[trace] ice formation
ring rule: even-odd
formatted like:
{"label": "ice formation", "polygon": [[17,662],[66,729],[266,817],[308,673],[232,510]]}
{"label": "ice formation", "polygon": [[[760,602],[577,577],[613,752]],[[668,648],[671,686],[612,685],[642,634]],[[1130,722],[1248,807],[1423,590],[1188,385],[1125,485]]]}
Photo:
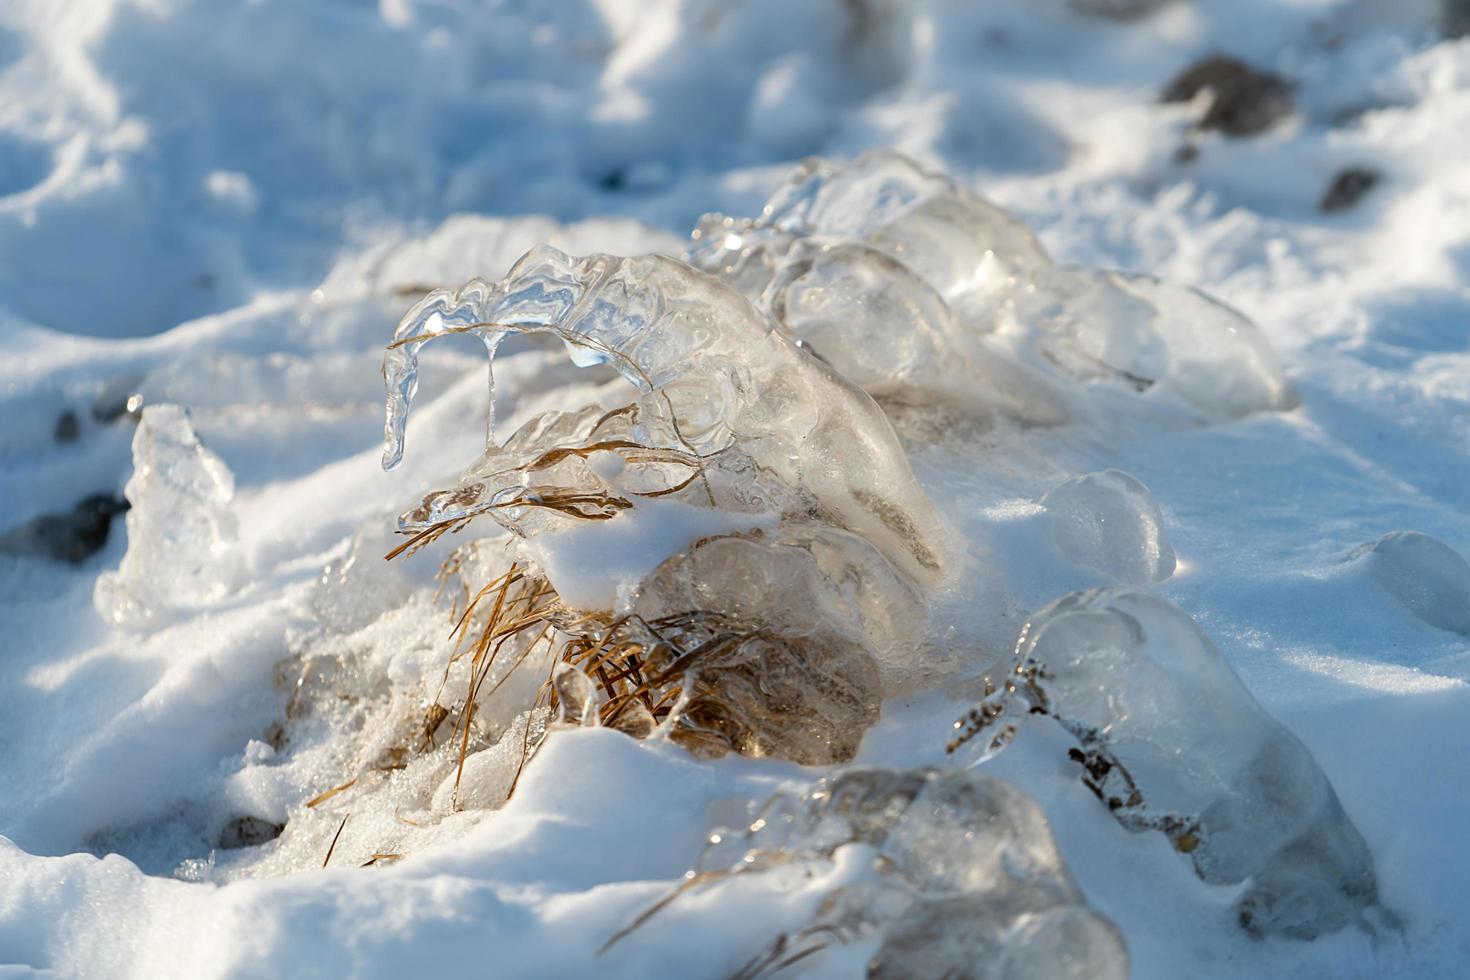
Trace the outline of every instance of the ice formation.
{"label": "ice formation", "polygon": [[1163,581],[1173,574],[1177,560],[1166,536],[1160,508],[1145,485],[1130,475],[1116,469],[1074,477],[1051,489],[1041,501],[1050,521],[1053,541],[1059,550],[1074,562],[1094,569],[1123,584],[1142,585]]}
{"label": "ice formation", "polygon": [[[386,467],[398,463],[421,344],[454,331],[479,335],[492,355],[507,334],[543,332],[563,340],[577,365],[611,363],[638,391],[635,402],[609,410],[599,406],[536,416],[500,443],[491,422],[486,451],[453,489],[432,493],[400,522],[403,531],[428,539],[486,513],[511,532],[518,561],[547,578],[554,605],[529,597],[574,660],[608,645],[619,652],[619,677],[647,677],[637,692],[602,674],[604,709],[633,729],[650,727],[631,706],[664,719],[673,737],[699,752],[773,755],[811,764],[850,759],[885,695],[924,679],[922,590],[946,574],[944,534],[885,415],[864,392],[790,339],[730,287],[675,260],[655,256],[574,258],[544,246],[526,254],[502,282],[433,292],[406,314],[384,361],[388,401]],[[590,558],[613,549],[624,556],[592,563],[591,573],[619,568],[630,576],[616,596],[586,586]]]}
{"label": "ice formation", "polygon": [[823,777],[803,792],[781,791],[766,802],[744,828],[716,830],[684,889],[735,875],[813,873],[836,864],[858,865],[821,901],[810,923],[784,934],[737,975],[748,977],[772,975],[827,948],[877,938],[867,969],[869,977],[1044,978],[1122,979],[1128,975],[1127,947],[1112,924],[1089,907],[1062,860],[1040,808],[1022,792],[992,777],[965,770],[852,768]]}
{"label": "ice formation", "polygon": [[1021,720],[1029,714],[1051,715],[1077,741],[1069,755],[1082,766],[1084,782],[1128,830],[1162,830],[1208,884],[1248,884],[1238,905],[1242,926],[1254,933],[1309,938],[1353,924],[1367,925],[1363,912],[1378,902],[1373,856],[1309,751],[1257,703],[1203,631],[1183,611],[1147,591],[1121,588],[1071,593],[1035,614],[1020,635],[1014,668],[986,700],[955,726],[962,732],[950,748],[977,737],[983,739],[982,761],[1008,744]]}
{"label": "ice formation", "polygon": [[1470,635],[1470,566],[1460,554],[1440,540],[1417,531],[1394,531],[1356,549],[1349,558],[1367,567],[1368,580],[1379,590],[1418,618],[1439,629]]}
{"label": "ice formation", "polygon": [[506,335],[547,332],[564,341],[578,364],[611,363],[640,393],[635,403],[610,412],[595,406],[537,416],[499,445],[493,433],[493,405],[485,455],[468,470],[458,487],[431,495],[401,523],[408,530],[463,521],[485,512],[524,538],[571,520],[608,519],[635,505],[601,478],[587,458],[597,451],[620,456],[619,477],[636,497],[667,496],[735,512],[813,514],[868,538],[894,565],[918,581],[933,582],[945,572],[943,537],[937,517],[915,481],[892,428],[875,404],[837,373],[790,341],[738,295],[717,281],[663,256],[573,258],[547,246],[527,252],[500,284],[473,281],[461,289],[434,291],[404,316],[384,363],[389,392],[384,465],[391,468],[401,460],[404,426],[417,385],[417,351],[424,343],[449,332],[479,335],[492,356]]}
{"label": "ice formation", "polygon": [[800,340],[879,396],[893,388],[925,390],[930,397],[982,406],[1029,423],[1059,423],[1069,414],[1060,389],[1070,378],[1112,380],[1137,391],[1183,403],[1208,418],[1228,418],[1295,405],[1296,396],[1266,341],[1250,320],[1194,290],[1149,277],[1057,265],[1020,220],[894,151],[870,151],[844,167],[817,158],[804,163],[754,220],[707,214],[694,232],[688,258],[695,266],[725,278]]}
{"label": "ice formation", "polygon": [[[905,639],[923,631],[919,597],[867,542],[849,532],[818,525],[774,535],[712,537],[665,561],[641,586],[629,609],[635,623],[660,624],[646,640],[649,668],[665,674],[684,658],[684,692],[672,715],[673,736],[696,749],[731,747],[745,755],[781,757],[814,765],[851,759],[864,732],[877,720],[886,677],[892,690],[922,671]],[[672,648],[658,638],[679,637]]]}
{"label": "ice formation", "polygon": [[105,620],[137,629],[167,620],[174,610],[198,609],[218,602],[240,583],[241,569],[235,546],[238,532],[231,504],[234,494],[233,476],[223,460],[200,443],[185,409],[174,404],[145,407],[132,444],[134,472],[123,491],[131,507],[126,516],[128,548],[117,570],[99,576],[94,595],[95,606]]}

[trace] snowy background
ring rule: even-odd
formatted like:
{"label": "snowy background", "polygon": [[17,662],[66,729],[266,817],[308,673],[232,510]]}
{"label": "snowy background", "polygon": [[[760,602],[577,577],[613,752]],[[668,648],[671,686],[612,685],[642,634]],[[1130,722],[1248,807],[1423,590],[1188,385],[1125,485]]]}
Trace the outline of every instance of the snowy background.
{"label": "snowy background", "polygon": [[[823,889],[726,888],[692,896],[601,957],[597,948],[697,861],[711,807],[811,778],[792,765],[735,759],[700,764],[679,749],[596,731],[553,736],[503,809],[440,814],[414,832],[407,861],[359,871],[394,830],[392,796],[304,805],[341,782],[357,748],[326,729],[283,750],[275,739],[302,649],[362,649],[390,680],[442,664],[447,625],[422,568],[378,569],[395,515],[476,455],[483,436],[484,361],[471,344],[429,359],[406,466],[383,474],[381,350],[398,318],[425,288],[501,275],[525,248],[677,254],[703,211],[751,216],[803,155],[843,158],[886,145],[936,165],[1025,220],[1061,261],[1155,272],[1209,291],[1257,320],[1301,393],[1301,408],[1210,427],[1143,427],[1078,444],[1037,442],[978,464],[1006,474],[968,482],[952,459],[916,453],[915,467],[947,521],[987,548],[1023,609],[1094,581],[1030,566],[1025,504],[1073,473],[1119,467],[1146,483],[1161,506],[1180,569],[1159,589],[1207,628],[1255,696],[1310,747],[1375,853],[1384,901],[1405,925],[1374,937],[1352,929],[1308,943],[1246,939],[1233,922],[1233,889],[1202,885],[1162,838],[1124,833],[1032,731],[991,767],[1038,799],[1088,900],[1123,930],[1137,976],[1459,976],[1470,953],[1470,767],[1470,587],[1446,558],[1434,623],[1386,593],[1348,556],[1391,530],[1416,530],[1470,555],[1470,44],[1464,4],[1375,0],[1182,0],[1126,22],[1080,12],[1061,0],[506,0],[5,0],[0,7],[0,832],[0,976],[406,975],[432,963],[487,975],[726,976],[813,906]],[[208,553],[170,564],[167,540],[134,552],[120,516],[102,543],[112,503],[134,472],[137,405],[183,405],[207,453]],[[1203,55],[1223,52],[1286,80],[1290,111],[1242,136],[1199,127],[1208,99],[1162,103],[1167,84]],[[948,725],[969,703],[944,688],[887,704],[859,759],[884,764],[942,763]],[[580,399],[531,351],[496,365],[509,418]],[[103,598],[126,553],[157,591],[144,623]],[[222,826],[243,814],[292,828],[245,859],[217,849]],[[1376,175],[1361,198],[1323,210],[1335,181],[1350,169]],[[976,620],[977,636],[1004,649],[1019,623]],[[353,805],[328,871],[312,870]]]}

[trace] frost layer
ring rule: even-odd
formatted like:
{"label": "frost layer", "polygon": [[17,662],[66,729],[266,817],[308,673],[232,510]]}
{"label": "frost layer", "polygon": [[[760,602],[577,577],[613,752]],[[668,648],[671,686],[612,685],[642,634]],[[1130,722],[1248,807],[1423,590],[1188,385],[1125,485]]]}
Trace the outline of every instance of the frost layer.
{"label": "frost layer", "polygon": [[200,443],[185,408],[165,403],[144,408],[132,445],[134,471],[123,492],[131,505],[126,517],[128,548],[117,571],[101,574],[94,591],[94,605],[106,621],[139,629],[168,619],[175,610],[199,609],[222,600],[239,582],[241,567],[235,550],[238,529],[230,505],[234,495],[234,477],[221,459]]}
{"label": "frost layer", "polygon": [[815,158],[804,163],[754,220],[707,214],[693,233],[688,259],[696,266],[725,278],[836,366],[879,395],[892,387],[915,388],[969,408],[989,407],[1026,422],[1054,423],[1066,418],[1066,409],[1046,373],[1086,380],[1104,379],[1184,403],[1208,417],[1227,418],[1295,405],[1296,396],[1262,334],[1247,318],[1197,291],[1150,277],[1057,265],[1023,222],[894,151],[868,151],[846,167]]}
{"label": "frost layer", "polygon": [[866,967],[869,977],[1044,978],[1122,979],[1128,975],[1128,955],[1121,936],[1109,921],[1090,909],[1064,864],[1040,808],[1024,794],[1000,780],[972,772],[923,768],[907,770],[856,768],[824,777],[803,793],[781,792],[765,803],[746,827],[713,832],[692,883],[749,873],[784,874],[794,865],[809,873],[834,864],[846,866],[845,881],[825,895],[808,925],[782,936],[739,975],[750,977],[774,974],[826,947],[876,938],[876,949]]}
{"label": "frost layer", "polygon": [[1372,855],[1309,751],[1255,701],[1214,645],[1192,619],[1164,599],[1134,588],[1075,592],[1039,611],[1022,631],[1010,680],[959,724],[963,741],[981,734],[989,739],[982,759],[1006,746],[1027,713],[1052,715],[1078,742],[1069,755],[1084,768],[1083,781],[1128,830],[1162,830],[1179,851],[1189,855],[1199,876],[1210,884],[1250,883],[1238,905],[1242,925],[1252,932],[1308,938],[1364,921],[1363,911],[1378,902]]}

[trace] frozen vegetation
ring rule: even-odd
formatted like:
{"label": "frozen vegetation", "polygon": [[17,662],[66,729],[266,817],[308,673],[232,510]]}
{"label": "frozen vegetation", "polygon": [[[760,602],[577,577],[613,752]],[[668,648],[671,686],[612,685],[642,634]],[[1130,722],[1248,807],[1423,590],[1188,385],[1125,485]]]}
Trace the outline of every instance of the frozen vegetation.
{"label": "frozen vegetation", "polygon": [[1470,706],[1470,351],[1467,48],[1457,2],[1146,0],[779,0],[263,2],[22,2],[0,6],[0,323],[11,369],[0,392],[0,749],[0,976],[407,976],[434,969],[499,976],[1454,977],[1464,971]]}
{"label": "frozen vegetation", "polygon": [[614,943],[635,932],[648,917],[689,892],[721,884],[736,876],[760,876],[764,887],[781,888],[787,880],[813,875],[812,865],[837,870],[840,882],[822,897],[810,922],[785,932],[740,970],[741,977],[769,976],[814,954],[850,945],[872,951],[865,968],[855,961],[847,968],[874,977],[1092,978],[1115,980],[1128,976],[1127,948],[1114,926],[1089,908],[1061,860],[1041,809],[1017,790],[994,778],[963,771],[856,768],[834,772],[803,792],[782,791],[755,807],[747,826],[715,830],[697,866],[676,890],[615,937]]}
{"label": "frozen vegetation", "polygon": [[1241,925],[1250,932],[1308,939],[1358,921],[1379,898],[1372,858],[1323,773],[1304,746],[1261,709],[1201,630],[1182,611],[1148,592],[1122,589],[1081,592],[1063,597],[1037,613],[1022,630],[1011,675],[959,724],[953,750],[978,737],[984,746],[982,759],[1013,741],[1020,721],[1030,715],[1051,715],[1077,742],[1067,755],[1080,766],[1082,781],[1126,828],[1165,832],[1175,849],[1189,856],[1202,880],[1214,884],[1250,883],[1238,905]]}

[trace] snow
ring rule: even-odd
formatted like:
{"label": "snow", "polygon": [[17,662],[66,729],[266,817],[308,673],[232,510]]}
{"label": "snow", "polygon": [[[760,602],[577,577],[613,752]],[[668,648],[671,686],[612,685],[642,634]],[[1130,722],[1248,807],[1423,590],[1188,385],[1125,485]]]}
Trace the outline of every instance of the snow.
{"label": "snow", "polygon": [[[0,534],[148,477],[133,448],[165,424],[180,477],[209,476],[202,493],[140,505],[77,567],[0,545],[0,973],[104,976],[401,975],[435,967],[510,975],[726,976],[814,911],[847,869],[793,883],[741,880],[681,898],[603,955],[598,948],[697,865],[707,829],[750,800],[805,791],[820,772],[766,759],[697,760],[676,746],[601,730],[553,731],[502,809],[445,812],[444,755],[379,774],[311,809],[305,802],[348,779],[404,707],[392,694],[443,670],[452,621],[431,599],[441,550],[383,564],[397,516],[482,453],[487,399],[483,349],[447,338],[426,352],[403,466],[382,472],[382,350],[400,316],[428,290],[502,276],[527,248],[677,254],[703,211],[754,216],[804,153],[843,159],[887,145],[924,159],[1024,219],[1059,263],[1147,272],[1201,289],[1255,320],[1299,395],[1301,407],[1204,425],[1133,410],[1121,394],[1095,416],[1015,431],[955,424],[910,451],[915,475],[940,513],[955,565],[934,609],[954,680],[888,700],[857,761],[878,766],[945,765],[950,725],[978,696],[966,679],[1011,650],[1026,614],[1075,589],[1114,584],[1116,572],[1058,549],[1047,494],[1084,475],[1121,470],[1144,558],[1171,546],[1176,570],[1152,588],[1199,622],[1257,702],[1310,750],[1373,854],[1384,904],[1404,923],[1373,938],[1352,928],[1308,942],[1248,939],[1234,920],[1240,887],[1203,884],[1161,835],[1128,834],[1077,781],[1062,732],[1034,724],[986,768],[1039,803],[1080,892],[1123,933],[1135,976],[1450,977],[1463,973],[1470,871],[1462,817],[1470,801],[1470,651],[1464,607],[1470,532],[1470,41],[1438,38],[1430,0],[1182,0],[1127,24],[1078,14],[1063,0],[750,3],[263,0],[18,0],[0,8]],[[1219,50],[1292,80],[1293,116],[1251,139],[1190,131],[1200,106],[1158,104],[1158,93],[1193,60]],[[575,368],[562,350],[507,343],[496,362],[496,416],[511,429],[535,413],[624,397],[605,371]],[[187,575],[146,527],[177,506],[231,532],[222,565]],[[102,581],[143,568],[167,611],[140,631],[107,624],[93,606]],[[284,749],[273,745],[303,655],[344,668],[302,696],[313,712]],[[1352,166],[1384,174],[1356,205],[1328,216],[1317,207],[1337,173]],[[218,851],[221,827],[245,815],[287,824],[279,841]],[[594,592],[645,567],[585,575],[605,541],[566,542],[564,556]],[[460,804],[497,801],[499,765],[469,761]],[[867,954],[852,949],[813,964],[818,975],[854,975]],[[709,532],[690,523],[639,560]],[[384,847],[409,856],[358,870]],[[55,438],[68,409],[78,438]]]}

